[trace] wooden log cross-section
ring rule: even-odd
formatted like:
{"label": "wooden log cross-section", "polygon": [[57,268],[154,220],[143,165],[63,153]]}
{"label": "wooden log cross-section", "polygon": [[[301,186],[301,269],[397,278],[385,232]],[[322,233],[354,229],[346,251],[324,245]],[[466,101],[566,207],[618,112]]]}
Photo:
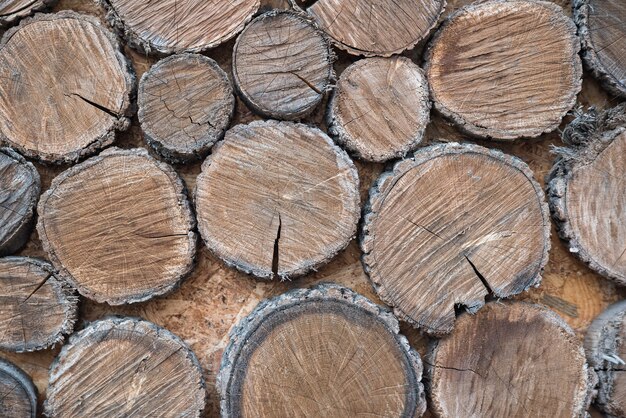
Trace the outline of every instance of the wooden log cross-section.
{"label": "wooden log cross-section", "polygon": [[263,302],[231,332],[230,341],[223,354],[217,385],[221,398],[221,417],[330,417],[341,416],[420,417],[426,409],[425,395],[421,381],[422,364],[418,354],[410,347],[405,337],[399,334],[398,321],[391,313],[350,290],[339,286],[326,284],[310,289],[298,289]]}
{"label": "wooden log cross-section", "polygon": [[22,18],[30,15],[35,12],[44,10],[54,4],[58,0],[2,0],[0,3],[0,27],[11,25]]}
{"label": "wooden log cross-section", "polygon": [[471,4],[460,9],[444,22],[432,39],[425,55],[425,67],[435,108],[456,123],[460,129],[474,136],[506,140],[524,137],[534,137],[557,128],[562,118],[575,105],[577,95],[582,86],[582,67],[579,55],[580,44],[574,23],[564,13],[561,7],[551,2],[535,0],[493,0]]}
{"label": "wooden log cross-section", "polygon": [[47,391],[47,399],[44,405],[46,416],[55,417],[90,417],[94,416],[111,417],[200,417],[206,405],[206,390],[201,368],[195,355],[182,340],[165,329],[145,320],[130,318],[107,318],[92,323],[71,337],[51,366]]}
{"label": "wooden log cross-section", "polygon": [[396,163],[392,171],[383,173],[370,192],[369,202],[366,208],[361,244],[365,268],[380,298],[394,308],[399,317],[430,334],[441,335],[452,331],[455,319],[455,308],[460,305],[474,313],[484,304],[486,296],[505,298],[519,293],[539,284],[541,272],[548,259],[550,227],[549,213],[544,194],[528,166],[517,158],[471,144],[448,143],[435,145],[418,150],[413,157]]}
{"label": "wooden log cross-section", "polygon": [[0,415],[4,418],[37,418],[37,391],[31,379],[25,372],[9,361],[0,358]]}
{"label": "wooden log cross-section", "polygon": [[65,171],[53,180],[49,190],[42,195],[38,207],[39,218],[37,228],[44,250],[63,278],[69,281],[85,297],[115,305],[145,301],[155,296],[164,294],[175,288],[192,269],[196,246],[195,222],[182,180],[171,167],[150,157],[145,149],[124,150],[111,148]]}

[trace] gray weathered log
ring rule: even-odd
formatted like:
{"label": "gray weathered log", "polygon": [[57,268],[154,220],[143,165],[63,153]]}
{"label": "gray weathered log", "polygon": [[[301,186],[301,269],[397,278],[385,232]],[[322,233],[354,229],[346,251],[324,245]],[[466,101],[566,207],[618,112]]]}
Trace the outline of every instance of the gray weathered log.
{"label": "gray weathered log", "polygon": [[37,391],[30,377],[25,372],[15,365],[7,360],[0,358],[0,415],[4,418],[37,418]]}

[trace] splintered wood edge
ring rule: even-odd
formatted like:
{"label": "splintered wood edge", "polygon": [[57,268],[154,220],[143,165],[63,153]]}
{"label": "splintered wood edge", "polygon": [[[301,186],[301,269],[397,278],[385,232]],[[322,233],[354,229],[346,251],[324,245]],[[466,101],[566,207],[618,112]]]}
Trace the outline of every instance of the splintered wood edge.
{"label": "splintered wood edge", "polygon": [[50,154],[43,152],[35,152],[12,142],[0,130],[0,142],[5,142],[25,156],[44,163],[66,164],[73,163],[93,154],[97,151],[114,143],[116,131],[125,131],[130,127],[133,110],[131,105],[136,89],[136,76],[130,61],[122,52],[122,48],[116,36],[112,33],[94,16],[79,13],[69,10],[65,10],[55,13],[43,14],[39,13],[31,17],[22,20],[19,25],[7,30],[0,41],[0,51],[4,48],[15,33],[30,24],[40,21],[52,21],[64,19],[77,19],[88,23],[104,34],[109,41],[122,70],[126,84],[126,90],[124,94],[124,104],[120,109],[120,113],[116,114],[117,119],[110,127],[107,133],[95,138],[86,147],[61,155]]}
{"label": "splintered wood edge", "polygon": [[0,16],[0,27],[6,27],[11,25],[17,22],[18,20],[33,14],[40,11],[44,11],[56,4],[58,0],[35,0],[35,1],[7,15]]}
{"label": "splintered wood edge", "polygon": [[32,414],[31,413],[31,418],[35,418],[37,415],[37,395],[38,393],[36,388],[32,381],[31,377],[28,375],[21,369],[10,361],[0,358],[0,372],[3,372],[12,377],[25,391],[30,401]]}
{"label": "splintered wood edge", "polygon": [[31,229],[34,218],[34,214],[41,190],[41,181],[39,173],[32,163],[28,161],[21,155],[10,148],[2,147],[0,153],[5,154],[29,171],[34,181],[34,187],[37,189],[33,191],[32,197],[28,203],[28,209],[27,213],[23,215],[22,221],[9,238],[3,242],[0,242],[0,255],[10,254],[16,251],[24,245],[30,236]]}
{"label": "splintered wood edge", "polygon": [[581,55],[586,67],[598,81],[599,80],[603,87],[613,94],[626,98],[626,85],[618,80],[614,75],[607,71],[598,56],[592,41],[588,24],[589,10],[590,9],[589,0],[573,0],[572,3],[574,21],[578,29],[578,33],[581,43]]}
{"label": "splintered wood edge", "polygon": [[423,365],[418,353],[412,348],[404,335],[400,334],[399,322],[387,308],[376,304],[352,290],[333,283],[324,283],[308,289],[295,289],[274,298],[262,300],[248,316],[243,318],[229,333],[229,342],[222,355],[220,367],[217,377],[216,384],[220,399],[221,417],[230,418],[231,414],[229,399],[231,381],[239,354],[249,338],[262,324],[267,315],[307,301],[324,300],[338,301],[355,306],[357,308],[373,314],[393,336],[406,356],[410,369],[415,375],[417,385],[413,389],[416,393],[416,417],[423,415],[426,409],[425,393],[422,379]]}
{"label": "splintered wood edge", "polygon": [[[59,277],[65,280],[78,290],[81,295],[100,303],[106,303],[112,306],[142,302],[169,293],[178,288],[192,271],[195,265],[197,239],[195,231],[196,221],[187,194],[186,188],[182,179],[171,166],[150,156],[145,148],[123,149],[112,147],[89,159],[66,170],[53,179],[49,188],[41,197],[37,208],[38,220],[36,228],[43,248],[53,265],[59,271]],[[82,287],[62,264],[57,256],[53,246],[48,239],[43,219],[46,215],[44,209],[48,199],[55,193],[55,189],[68,178],[83,170],[91,167],[108,157],[123,156],[123,155],[143,157],[168,176],[175,191],[179,205],[186,215],[189,244],[191,255],[188,262],[181,270],[176,281],[159,289],[152,289],[142,294],[132,296],[113,298],[97,296],[87,289]]]}
{"label": "splintered wood edge", "polygon": [[[416,321],[399,308],[395,306],[392,298],[384,287],[371,272],[372,259],[370,253],[373,249],[374,237],[370,232],[370,225],[375,221],[387,195],[402,175],[411,169],[427,162],[432,159],[445,155],[473,154],[484,155],[492,158],[519,171],[531,184],[537,196],[537,202],[540,207],[544,223],[543,234],[544,247],[541,261],[536,275],[520,293],[527,291],[530,287],[536,287],[540,285],[543,271],[547,263],[551,246],[550,238],[551,227],[548,203],[543,199],[544,193],[539,183],[535,180],[533,172],[527,164],[518,158],[495,149],[490,149],[468,143],[458,143],[451,142],[437,144],[422,148],[417,151],[409,158],[396,162],[392,169],[381,174],[369,191],[369,197],[364,210],[363,224],[360,237],[360,245],[362,252],[361,260],[365,271],[375,291],[382,301],[393,307],[393,311],[396,316],[432,336],[439,337],[449,334]],[[500,298],[506,298],[514,295],[506,294],[495,294]],[[476,307],[476,311],[484,306],[484,302]]]}
{"label": "splintered wood edge", "polygon": [[[557,123],[533,134],[521,136],[504,133],[497,138],[493,138],[490,133],[492,129],[478,127],[465,120],[463,116],[450,110],[438,101],[434,91],[430,86],[430,95],[435,109],[445,117],[451,120],[460,131],[476,138],[484,138],[497,141],[508,142],[523,138],[535,138],[555,130],[560,125],[561,119],[570,111],[565,111]],[[424,70],[427,74],[430,66],[434,46],[438,41],[444,29],[458,16],[466,12],[492,4],[505,3],[510,0],[489,0],[482,2],[475,2],[460,8],[445,19],[431,38],[423,54]],[[573,52],[572,58],[574,77],[577,81],[569,95],[569,106],[570,110],[576,104],[578,94],[582,88],[583,69],[579,54],[581,48],[578,36],[574,35],[571,39]],[[542,6],[560,14],[571,30],[571,33],[576,34],[576,24],[563,13],[563,9],[557,4],[543,0],[514,0],[521,2],[533,3]]]}

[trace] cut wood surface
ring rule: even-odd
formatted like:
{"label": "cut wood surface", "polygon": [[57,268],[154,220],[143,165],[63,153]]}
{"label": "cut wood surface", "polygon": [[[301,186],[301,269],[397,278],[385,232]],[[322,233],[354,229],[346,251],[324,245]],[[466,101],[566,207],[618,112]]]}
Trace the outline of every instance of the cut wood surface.
{"label": "cut wood surface", "polygon": [[398,162],[391,171],[383,174],[372,189],[365,217],[361,243],[364,265],[380,298],[394,308],[397,315],[427,333],[437,335],[449,333],[454,326],[456,305],[461,305],[471,312],[477,311],[484,303],[486,296],[509,297],[539,284],[541,271],[547,262],[549,246],[550,222],[544,194],[528,166],[514,157],[474,145],[449,143],[422,148],[411,158]]}
{"label": "cut wood surface", "polygon": [[7,255],[16,251],[25,244],[31,233],[33,216],[40,192],[40,177],[35,167],[16,152],[9,148],[0,148],[0,255]]}
{"label": "cut wood surface", "polygon": [[30,377],[22,370],[12,363],[4,359],[0,358],[0,415],[4,418],[37,418],[37,392]]}
{"label": "cut wood surface", "polygon": [[624,184],[626,169],[626,103],[599,114],[595,111],[580,115],[564,131],[563,140],[572,147],[560,150],[560,155],[550,175],[549,193],[552,213],[561,237],[565,240],[571,253],[575,255],[597,272],[616,281],[620,285],[626,286],[626,200],[626,191]]}
{"label": "cut wood surface", "polygon": [[72,162],[113,142],[116,130],[126,129],[130,123],[125,114],[130,104],[130,96],[134,83],[134,74],[126,58],[121,54],[116,38],[93,17],[65,11],[57,14],[41,14],[25,20],[5,33],[0,44],[0,139],[27,156],[50,162]]}
{"label": "cut wood surface", "polygon": [[375,56],[389,56],[413,47],[420,41],[425,38],[436,23],[446,4],[446,0],[406,0],[384,1],[358,0],[319,0],[306,10],[321,28],[332,38],[336,46],[354,55]]}
{"label": "cut wood surface", "polygon": [[182,2],[174,0],[97,0],[108,10],[107,20],[126,40],[130,46],[148,54],[169,54],[179,52],[199,52],[216,46],[235,36],[258,10],[260,4],[259,0],[189,0]]}
{"label": "cut wood surface", "polygon": [[232,86],[226,74],[215,61],[202,55],[185,53],[172,56],[160,61],[144,74],[139,84],[138,103],[139,109],[138,114],[140,123],[148,144],[159,154],[170,161],[179,162],[202,158],[207,154],[214,143],[222,138],[234,112],[235,100]]}
{"label": "cut wood surface", "polygon": [[318,129],[288,122],[262,121],[236,126],[227,132],[224,141],[218,144],[202,166],[202,173],[198,176],[195,196],[198,228],[208,248],[229,265],[247,273],[263,278],[279,277],[285,279],[300,276],[327,262],[349,243],[354,236],[360,213],[357,171],[347,154],[336,146],[328,136]]}
{"label": "cut wood surface", "polygon": [[593,321],[588,330],[585,340],[585,348],[589,364],[595,371],[599,377],[598,395],[595,401],[601,410],[613,417],[626,417],[626,300],[611,306]]}
{"label": "cut wood surface", "polygon": [[43,10],[47,8],[52,4],[56,2],[56,0],[0,0],[0,27],[10,25],[22,18],[28,16],[34,12]]}
{"label": "cut wood surface", "polygon": [[47,348],[63,341],[66,335],[72,332],[78,313],[78,299],[74,290],[63,281],[58,279],[52,265],[41,260],[25,257],[8,257],[0,259],[0,349],[20,352],[33,351]]}
{"label": "cut wood surface", "polygon": [[278,11],[270,11],[256,18],[249,24],[238,38],[233,51],[233,73],[235,85],[245,103],[261,115],[278,119],[298,119],[312,112],[321,101],[334,79],[333,61],[334,57],[331,47],[326,38],[309,20],[294,12]]}
{"label": "cut wood surface", "polygon": [[468,417],[550,417],[573,418],[585,416],[596,380],[595,376],[589,372],[582,345],[572,330],[559,316],[545,308],[533,304],[492,302],[475,315],[463,315],[459,318],[455,331],[449,336],[435,343],[430,354],[427,364],[430,382],[431,407],[439,418]]}
{"label": "cut wood surface", "polygon": [[90,324],[83,330],[71,336],[68,344],[64,346],[51,368],[47,399],[44,406],[46,415],[52,417],[157,417],[200,417],[206,402],[205,384],[197,358],[182,340],[170,332],[150,322],[132,318],[107,318]]}
{"label": "cut wood surface", "polygon": [[328,109],[327,121],[329,132],[336,140],[350,152],[364,160],[380,162],[404,156],[420,144],[430,118],[430,105],[428,83],[421,69],[409,59],[405,57],[373,58],[360,60],[346,68],[339,79]]}
{"label": "cut wood surface", "polygon": [[458,125],[461,129],[475,136],[506,140],[522,137],[535,137],[558,127],[562,118],[574,105],[581,86],[582,68],[579,56],[580,42],[576,34],[576,26],[561,8],[550,2],[531,0],[493,0],[466,6],[452,15],[439,29],[432,39],[425,55],[427,75],[435,108]]}
{"label": "cut wood surface", "polygon": [[346,416],[420,417],[426,409],[425,395],[421,381],[422,364],[418,354],[411,349],[405,337],[399,334],[399,323],[390,312],[348,289],[335,285],[322,285],[312,289],[298,289],[262,303],[232,331],[230,343],[224,351],[218,382],[221,398],[222,417],[327,417]]}
{"label": "cut wood surface", "polygon": [[599,79],[608,90],[619,96],[626,97],[626,3],[622,0],[573,0],[574,10],[574,18],[577,24],[582,42],[582,54],[584,61],[595,77]]}
{"label": "cut wood surface", "polygon": [[111,304],[140,302],[173,290],[192,269],[196,246],[195,223],[182,181],[170,166],[156,161],[143,149],[123,150],[111,148],[60,174],[52,183],[49,190],[42,196],[38,206],[39,219],[37,228],[43,247],[58,270],[83,296]]}

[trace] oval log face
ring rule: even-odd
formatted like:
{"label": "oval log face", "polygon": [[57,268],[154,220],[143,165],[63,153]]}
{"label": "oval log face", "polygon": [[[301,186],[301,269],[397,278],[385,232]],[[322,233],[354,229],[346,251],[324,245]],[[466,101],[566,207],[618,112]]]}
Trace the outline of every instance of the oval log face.
{"label": "oval log face", "polygon": [[37,418],[37,392],[30,377],[14,364],[6,360],[0,358],[0,416],[7,418]]}
{"label": "oval log face", "polygon": [[58,0],[3,0],[0,4],[0,26],[7,26],[12,24],[24,17],[28,16],[37,11],[40,11],[45,9],[52,4],[53,4]]}

